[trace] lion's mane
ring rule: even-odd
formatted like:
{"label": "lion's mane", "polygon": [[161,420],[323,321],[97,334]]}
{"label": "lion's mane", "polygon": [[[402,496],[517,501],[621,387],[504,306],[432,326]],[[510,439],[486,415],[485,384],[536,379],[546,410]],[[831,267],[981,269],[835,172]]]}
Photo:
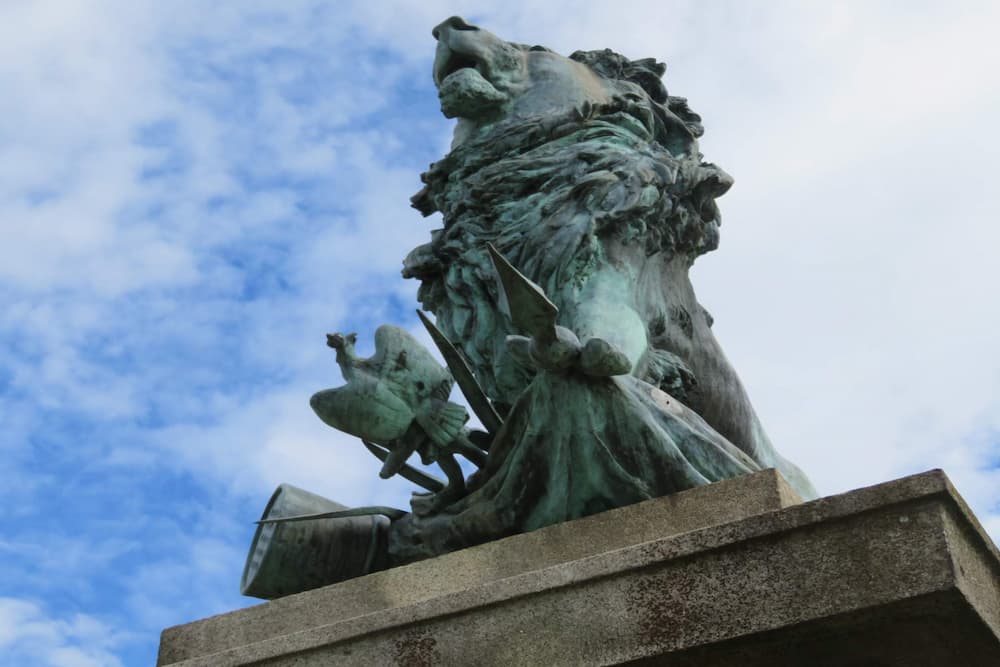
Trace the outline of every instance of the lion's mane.
{"label": "lion's mane", "polygon": [[[404,276],[422,280],[418,296],[424,308],[436,314],[439,327],[462,348],[490,397],[509,406],[526,384],[529,372],[511,365],[504,352],[503,337],[512,330],[495,307],[497,295],[491,266],[483,249],[489,241],[561,306],[572,303],[578,289],[578,278],[609,261],[607,247],[610,240],[627,247],[641,247],[646,257],[659,253],[686,258],[687,263],[718,246],[720,216],[713,200],[730,188],[731,178],[715,165],[703,162],[695,139],[702,131],[699,117],[688,109],[685,99],[668,96],[659,78],[664,66],[650,59],[631,61],[610,50],[573,53],[572,57],[614,82],[616,93],[611,102],[528,119],[505,119],[462,144],[422,175],[425,186],[413,199],[413,205],[426,215],[441,211],[445,228],[432,232],[432,241],[412,251],[404,263]],[[645,304],[654,316],[657,304]]]}

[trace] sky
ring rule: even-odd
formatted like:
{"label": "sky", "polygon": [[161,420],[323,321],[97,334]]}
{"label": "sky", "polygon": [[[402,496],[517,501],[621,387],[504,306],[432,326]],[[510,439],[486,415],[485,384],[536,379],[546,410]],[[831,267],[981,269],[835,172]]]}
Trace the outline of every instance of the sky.
{"label": "sky", "polygon": [[85,667],[153,664],[161,629],[258,602],[239,595],[239,580],[254,524],[275,486],[285,481],[348,505],[384,504],[406,507],[411,484],[377,478],[379,463],[354,440],[323,425],[307,406],[311,393],[343,382],[323,334],[356,330],[362,355],[370,351],[374,327],[389,322],[416,329],[416,283],[399,277],[402,257],[441,223],[408,207],[422,171],[446,153],[453,124],[439,113],[431,76],[433,26],[454,13],[515,42],[545,45],[561,53],[610,47],[631,57],[665,60],[667,90],[686,97],[704,120],[703,154],[735,177],[735,187],[718,202],[723,216],[721,247],[694,265],[694,287],[777,448],[806,471],[824,496],[934,468],[944,468],[995,540],[1000,536],[1000,226],[1000,130],[999,4],[988,2],[580,1],[410,2],[63,0],[0,0],[0,480],[0,664]]}

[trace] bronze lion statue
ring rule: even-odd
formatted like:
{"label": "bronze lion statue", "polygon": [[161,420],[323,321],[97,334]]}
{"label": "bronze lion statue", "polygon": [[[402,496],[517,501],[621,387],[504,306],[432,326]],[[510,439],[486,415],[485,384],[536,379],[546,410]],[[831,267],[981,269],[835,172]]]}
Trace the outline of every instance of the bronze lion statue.
{"label": "bronze lion statue", "polygon": [[[542,47],[509,43],[454,16],[433,29],[438,46],[433,72],[445,116],[458,118],[451,151],[421,176],[425,186],[411,201],[425,216],[440,211],[445,225],[405,258],[403,276],[420,280],[419,298],[424,308],[434,313],[440,330],[459,347],[485,391],[508,422],[472,497],[450,510],[449,543],[437,551],[484,539],[462,515],[498,513],[493,532],[522,530],[759,469],[777,467],[804,498],[817,496],[807,477],[774,450],[739,379],[712,332],[712,317],[697,301],[688,273],[697,257],[718,247],[720,214],[715,200],[729,189],[733,180],[720,168],[703,160],[697,141],[704,128],[684,98],[669,95],[661,79],[666,67],[652,59],[631,60],[610,50],[576,52],[567,58]],[[516,333],[503,309],[487,242],[544,291],[559,309],[559,323],[584,341],[598,337],[624,354],[631,365],[631,377],[598,381],[549,377],[512,355],[506,337]],[[586,491],[564,488],[562,477],[593,479]],[[429,523],[400,534],[422,534],[426,542]],[[586,414],[566,416],[570,402]]]}

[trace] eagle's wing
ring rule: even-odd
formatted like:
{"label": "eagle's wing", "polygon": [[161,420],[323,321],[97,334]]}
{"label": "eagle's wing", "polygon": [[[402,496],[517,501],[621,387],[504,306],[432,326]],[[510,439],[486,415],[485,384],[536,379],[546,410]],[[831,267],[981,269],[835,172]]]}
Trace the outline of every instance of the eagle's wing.
{"label": "eagle's wing", "polygon": [[413,336],[403,329],[390,325],[382,325],[375,332],[375,354],[364,362],[377,377],[391,387],[413,408],[428,397],[432,395],[446,398],[450,393],[454,381],[449,372]]}
{"label": "eagle's wing", "polygon": [[311,397],[310,404],[318,416],[330,426],[357,437],[381,444],[389,443],[401,437],[414,420],[415,414],[414,408],[396,394],[393,388],[371,376],[359,374],[348,384],[338,388],[319,391]]}

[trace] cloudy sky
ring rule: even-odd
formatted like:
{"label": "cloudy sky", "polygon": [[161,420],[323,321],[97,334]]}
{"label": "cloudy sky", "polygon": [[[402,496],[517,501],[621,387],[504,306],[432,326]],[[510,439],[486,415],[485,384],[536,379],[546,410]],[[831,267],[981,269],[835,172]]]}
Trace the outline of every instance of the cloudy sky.
{"label": "cloudy sky", "polygon": [[737,184],[722,200],[722,248],[696,263],[695,286],[778,449],[808,472],[825,495],[936,467],[944,467],[996,540],[1000,533],[1000,242],[998,182],[1000,97],[1000,6],[992,2],[545,2],[249,2],[1,0],[0,10],[0,543],[0,663],[78,667],[153,664],[160,629],[255,602],[238,594],[239,577],[255,520],[274,487],[284,480],[349,505],[380,503],[406,507],[408,484],[377,479],[378,463],[354,441],[323,426],[307,407],[310,393],[342,382],[323,333],[355,330],[366,344],[380,322],[414,326],[415,283],[399,278],[400,259],[436,225],[407,206],[422,170],[446,151],[452,124],[440,115],[431,79],[432,25],[455,13],[517,42],[543,44],[563,53],[605,47],[666,61],[669,92],[687,97],[706,122],[703,153],[734,176]]}

